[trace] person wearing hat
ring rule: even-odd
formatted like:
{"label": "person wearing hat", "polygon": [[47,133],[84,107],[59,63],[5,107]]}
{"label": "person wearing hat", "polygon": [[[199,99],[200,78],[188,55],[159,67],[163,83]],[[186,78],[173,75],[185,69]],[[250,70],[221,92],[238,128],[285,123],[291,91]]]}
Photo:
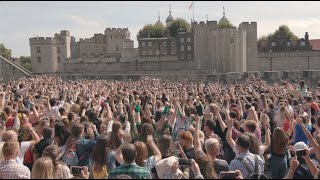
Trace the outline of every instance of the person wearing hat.
{"label": "person wearing hat", "polygon": [[[313,179],[313,177],[317,175],[319,170],[314,163],[310,157],[310,150],[309,150],[307,145],[303,142],[297,142],[294,146],[294,151],[296,154],[296,156],[291,160],[290,164],[290,168],[285,178],[283,179],[297,179],[295,178]],[[301,153],[304,151],[306,153]]]}

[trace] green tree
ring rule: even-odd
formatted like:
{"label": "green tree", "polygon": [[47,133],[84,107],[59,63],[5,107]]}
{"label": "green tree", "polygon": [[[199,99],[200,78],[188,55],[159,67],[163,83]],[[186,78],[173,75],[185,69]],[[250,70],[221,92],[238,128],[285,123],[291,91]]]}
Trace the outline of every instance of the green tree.
{"label": "green tree", "polygon": [[262,41],[275,42],[278,44],[283,44],[287,42],[287,41],[298,40],[299,40],[299,37],[294,34],[289,28],[287,25],[281,25],[275,32],[271,33],[267,36],[263,36],[259,38],[258,43],[258,45],[262,43]]}
{"label": "green tree", "polygon": [[21,66],[25,68],[30,71],[31,71],[31,57],[29,56],[22,56],[20,57],[21,65]]}
{"label": "green tree", "polygon": [[148,38],[148,33],[150,36],[150,38],[160,38],[164,37],[165,30],[165,26],[162,24],[156,23],[155,25],[151,24],[149,24],[145,25],[142,29],[140,29],[137,35],[138,40],[140,38]]}
{"label": "green tree", "polygon": [[221,29],[231,28],[236,27],[225,17],[223,17],[218,23],[218,28]]}
{"label": "green tree", "polygon": [[168,28],[168,31],[171,37],[176,37],[178,34],[178,29],[181,27],[187,29],[187,31],[190,31],[191,27],[191,26],[185,19],[181,18],[177,18],[171,22],[171,23]]}
{"label": "green tree", "polygon": [[1,43],[0,46],[0,55],[7,59],[9,59],[11,57],[12,53],[11,49],[7,49],[4,45],[4,44]]}

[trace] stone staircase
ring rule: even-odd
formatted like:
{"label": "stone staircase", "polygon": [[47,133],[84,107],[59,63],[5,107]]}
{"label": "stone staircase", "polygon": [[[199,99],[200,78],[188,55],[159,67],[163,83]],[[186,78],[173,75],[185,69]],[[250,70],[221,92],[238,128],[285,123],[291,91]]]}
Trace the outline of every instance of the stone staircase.
{"label": "stone staircase", "polygon": [[16,80],[23,77],[30,77],[32,76],[32,72],[13,62],[7,59],[2,56],[0,56],[0,81],[6,83],[12,80]]}

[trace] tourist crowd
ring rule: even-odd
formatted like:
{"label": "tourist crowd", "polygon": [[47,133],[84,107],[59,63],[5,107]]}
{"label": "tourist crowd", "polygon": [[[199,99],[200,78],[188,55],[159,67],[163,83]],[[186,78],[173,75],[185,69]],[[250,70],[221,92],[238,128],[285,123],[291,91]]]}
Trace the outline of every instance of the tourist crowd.
{"label": "tourist crowd", "polygon": [[0,179],[39,179],[133,179],[266,179],[319,178],[320,142],[320,94],[318,89],[308,88],[304,81],[293,83],[286,81],[271,84],[251,76],[244,82],[225,85],[218,82],[209,83],[199,82],[171,82],[148,78],[142,80],[125,82],[119,81],[95,80],[65,81],[55,76],[37,76],[9,82],[0,86]]}

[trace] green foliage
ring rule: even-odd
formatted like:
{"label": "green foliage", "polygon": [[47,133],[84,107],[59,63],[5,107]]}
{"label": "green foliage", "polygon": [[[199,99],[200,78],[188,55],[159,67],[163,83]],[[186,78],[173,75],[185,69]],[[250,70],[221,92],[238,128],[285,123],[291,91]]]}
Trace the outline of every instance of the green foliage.
{"label": "green foliage", "polygon": [[176,37],[178,33],[178,29],[181,27],[185,28],[186,29],[188,30],[186,31],[190,31],[191,27],[191,25],[184,19],[180,18],[176,18],[175,20],[171,22],[170,26],[168,28],[169,33],[171,37]]}
{"label": "green foliage", "polygon": [[231,28],[235,27],[227,18],[223,17],[219,22],[218,24],[218,28],[222,29]]}
{"label": "green foliage", "polygon": [[22,56],[20,57],[21,65],[21,66],[25,68],[30,71],[31,71],[31,57],[30,56],[24,57],[26,56]]}
{"label": "green foliage", "polygon": [[164,37],[165,30],[165,26],[162,24],[158,24],[158,23],[154,25],[150,24],[146,25],[138,32],[137,36],[138,40],[140,38],[148,38],[148,33],[150,33],[150,38],[159,38]]}
{"label": "green foliage", "polygon": [[261,44],[262,41],[275,42],[277,42],[277,44],[281,44],[287,42],[285,41],[299,40],[299,37],[294,34],[289,28],[287,25],[281,25],[275,32],[271,33],[267,36],[263,36],[258,40],[258,44]]}
{"label": "green foliage", "polygon": [[0,55],[7,59],[9,59],[11,57],[12,53],[11,49],[7,49],[3,44],[0,44]]}

